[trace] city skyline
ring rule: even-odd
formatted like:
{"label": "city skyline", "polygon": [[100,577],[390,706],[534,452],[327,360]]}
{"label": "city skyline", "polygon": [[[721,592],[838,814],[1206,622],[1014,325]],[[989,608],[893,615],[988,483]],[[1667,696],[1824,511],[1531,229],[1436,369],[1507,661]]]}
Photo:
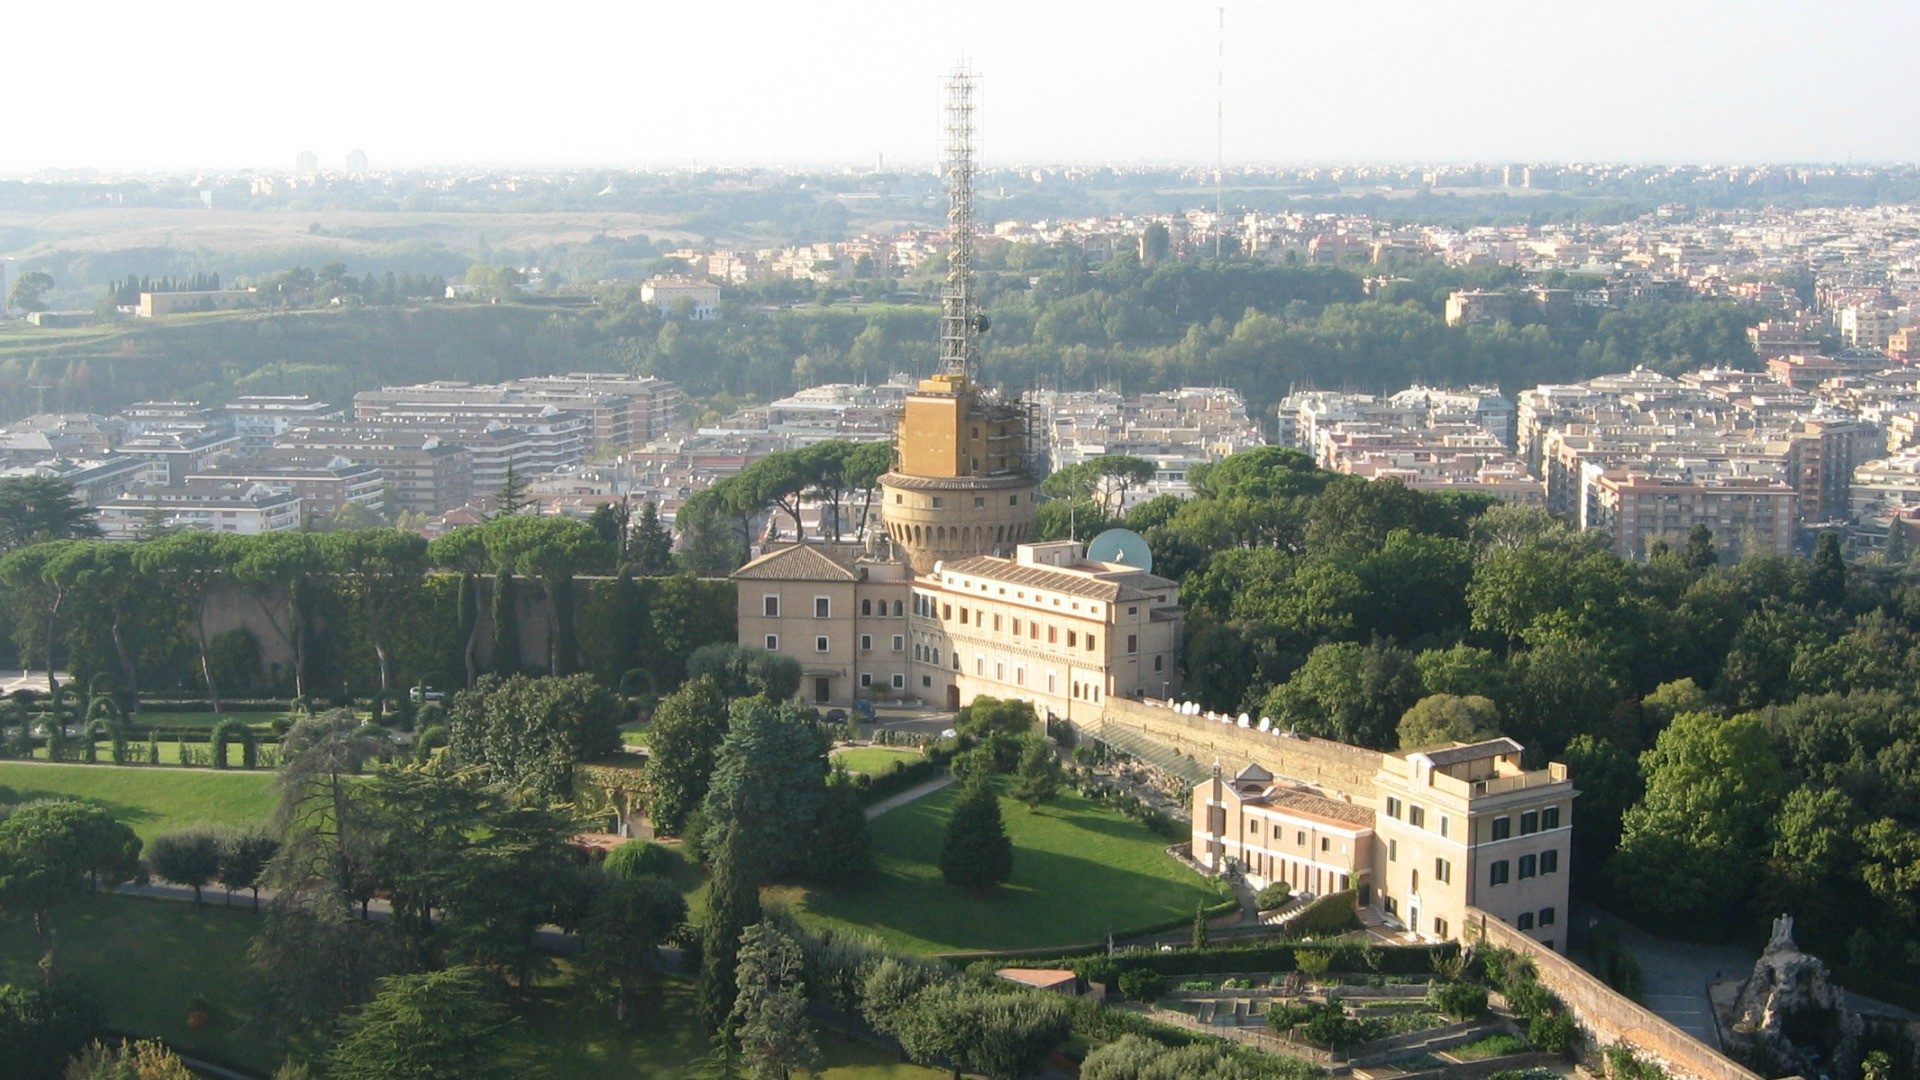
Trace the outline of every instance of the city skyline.
{"label": "city skyline", "polygon": [[[1209,2],[971,6],[959,26],[941,9],[842,2],[804,9],[734,5],[753,32],[716,39],[712,13],[573,5],[537,24],[441,20],[428,13],[347,3],[336,18],[298,25],[217,3],[192,23],[113,21],[103,28],[69,10],[33,9],[12,17],[20,40],[65,40],[84,33],[103,79],[78,80],[54,49],[17,56],[12,84],[47,122],[20,125],[0,151],[0,173],[90,167],[115,171],[286,167],[308,149],[329,169],[364,148],[377,168],[486,165],[605,166],[932,164],[940,149],[927,118],[939,114],[941,77],[960,58],[980,73],[983,163],[1211,163],[1214,159],[1219,4]],[[1445,12],[1401,2],[1370,7],[1225,5],[1224,159],[1231,163],[1422,161],[1855,162],[1914,160],[1920,101],[1897,83],[1920,13],[1846,1],[1821,7],[1817,20],[1788,3],[1751,3],[1734,15],[1706,4],[1624,4],[1587,12],[1487,2]],[[214,85],[221,123],[106,123],[130,86],[166,88]]]}

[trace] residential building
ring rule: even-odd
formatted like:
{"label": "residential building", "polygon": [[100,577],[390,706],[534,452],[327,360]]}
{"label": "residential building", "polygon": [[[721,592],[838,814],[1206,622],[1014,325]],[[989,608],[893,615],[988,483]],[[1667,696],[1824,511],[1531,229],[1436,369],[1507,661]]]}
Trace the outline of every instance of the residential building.
{"label": "residential building", "polygon": [[327,457],[288,450],[272,450],[248,457],[226,459],[185,477],[188,482],[236,482],[262,485],[274,491],[298,495],[309,521],[332,517],[351,503],[376,516],[384,512],[387,476],[375,466],[357,463],[339,454]]}
{"label": "residential building", "polygon": [[276,447],[296,452],[310,460],[317,456],[322,462],[338,456],[379,470],[387,480],[395,512],[435,516],[469,502],[475,493],[471,452],[459,444],[393,426],[335,421],[303,425],[285,432],[276,441]]}
{"label": "residential building", "polygon": [[[1526,769],[1521,746],[1507,737],[1388,754],[1287,736],[1263,721],[1255,728],[1240,719],[1251,755],[1270,739],[1274,761],[1306,765],[1317,755],[1334,758],[1328,768],[1299,769],[1312,777],[1285,776],[1251,760],[1230,777],[1220,766],[1192,792],[1192,857],[1214,874],[1237,869],[1254,888],[1285,881],[1298,893],[1320,896],[1353,889],[1358,903],[1425,940],[1457,939],[1471,909],[1486,911],[1555,950],[1566,947],[1573,785],[1564,765]],[[1137,718],[1147,706],[1127,710]]]}
{"label": "residential building", "polygon": [[190,529],[246,535],[297,529],[304,523],[300,496],[276,491],[264,484],[210,480],[191,480],[173,484],[135,487],[99,506],[96,519],[105,538],[121,540],[141,539],[162,532]]}
{"label": "residential building", "polygon": [[684,310],[687,317],[695,321],[708,321],[717,318],[721,287],[707,281],[674,275],[653,277],[641,284],[641,301],[653,305],[661,316],[673,316]]}
{"label": "residential building", "polygon": [[136,311],[137,317],[150,318],[186,313],[220,311],[251,307],[258,301],[257,291],[251,289],[175,291],[169,292],[141,292]]}

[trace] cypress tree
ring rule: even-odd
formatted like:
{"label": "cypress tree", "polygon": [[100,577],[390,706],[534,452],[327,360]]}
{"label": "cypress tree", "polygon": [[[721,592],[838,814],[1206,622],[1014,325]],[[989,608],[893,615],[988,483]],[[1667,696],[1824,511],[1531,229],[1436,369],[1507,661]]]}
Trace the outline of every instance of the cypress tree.
{"label": "cypress tree", "polygon": [[967,782],[960,800],[956,803],[941,850],[939,863],[943,878],[948,884],[972,890],[985,890],[1003,882],[1012,874],[1013,850],[1002,819],[997,792],[985,772],[977,772]]}
{"label": "cypress tree", "polygon": [[500,570],[494,578],[492,600],[493,634],[489,665],[493,671],[503,674],[512,674],[520,669],[520,647],[514,579],[510,571]]}
{"label": "cypress tree", "polygon": [[646,576],[655,576],[670,573],[672,569],[672,535],[661,521],[655,503],[650,500],[642,503],[632,539],[633,561],[637,564],[639,573]]}
{"label": "cypress tree", "polygon": [[1813,557],[1809,580],[1810,591],[1815,602],[1829,604],[1837,608],[1844,606],[1846,591],[1846,570],[1838,533],[1829,531],[1820,536]]}
{"label": "cypress tree", "polygon": [[471,573],[463,573],[460,580],[456,601],[456,619],[458,639],[461,643],[466,686],[472,688],[476,678],[476,633],[479,615],[476,576]]}
{"label": "cypress tree", "polygon": [[762,914],[755,871],[743,857],[745,845],[739,821],[731,822],[713,855],[711,885],[706,923],[703,928],[699,996],[702,1021],[710,1031],[721,1031],[733,1012],[737,993],[738,955],[744,930],[761,920]]}
{"label": "cypress tree", "polygon": [[618,678],[642,663],[641,640],[647,616],[639,587],[635,580],[632,565],[622,564],[614,586],[612,610],[609,629],[613,639],[609,644],[612,655],[617,658],[613,675]]}

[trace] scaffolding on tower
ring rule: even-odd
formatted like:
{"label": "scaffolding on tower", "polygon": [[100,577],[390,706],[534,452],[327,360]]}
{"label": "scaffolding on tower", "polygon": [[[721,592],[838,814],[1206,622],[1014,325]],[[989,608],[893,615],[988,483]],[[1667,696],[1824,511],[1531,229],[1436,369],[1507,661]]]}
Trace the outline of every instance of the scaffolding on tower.
{"label": "scaffolding on tower", "polygon": [[942,293],[941,338],[941,368],[944,373],[971,379],[978,369],[978,340],[983,323],[974,290],[972,260],[974,233],[972,184],[975,76],[963,64],[948,79],[946,176],[949,198],[948,221],[948,270]]}

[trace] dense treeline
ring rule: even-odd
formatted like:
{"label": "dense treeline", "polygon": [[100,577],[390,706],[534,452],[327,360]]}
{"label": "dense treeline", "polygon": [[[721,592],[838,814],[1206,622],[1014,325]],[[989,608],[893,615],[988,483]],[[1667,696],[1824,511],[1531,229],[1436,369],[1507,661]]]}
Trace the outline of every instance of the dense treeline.
{"label": "dense treeline", "polygon": [[1184,663],[1187,693],[1213,709],[1270,716],[1279,726],[1385,749],[1503,731],[1525,744],[1534,760],[1566,760],[1582,793],[1575,827],[1576,887],[1618,902],[1665,927],[1705,934],[1743,932],[1786,909],[1800,917],[1801,941],[1821,951],[1859,985],[1920,979],[1920,958],[1909,946],[1920,926],[1920,571],[1901,550],[1847,564],[1834,535],[1823,538],[1811,560],[1756,555],[1723,565],[1713,535],[1701,528],[1637,564],[1616,558],[1598,535],[1577,533],[1539,511],[1323,473],[1297,452],[1266,448],[1193,471],[1197,498],[1146,502],[1126,517],[1154,546],[1157,572],[1182,581],[1189,617]]}
{"label": "dense treeline", "polygon": [[[1237,261],[1144,265],[1130,252],[1090,271],[1072,251],[1021,245],[998,248],[985,257],[980,279],[989,322],[982,363],[986,380],[1013,386],[1154,388],[1198,384],[1230,385],[1261,407],[1302,386],[1392,391],[1410,383],[1497,383],[1508,390],[1646,365],[1672,371],[1707,364],[1752,365],[1744,330],[1760,313],[1715,302],[1638,303],[1552,328],[1539,322],[1447,327],[1439,306],[1453,287],[1512,284],[1513,272],[1414,263],[1391,271],[1406,279],[1366,296],[1361,268],[1279,265]],[[882,381],[897,371],[927,371],[936,356],[936,309],[930,304],[818,305],[837,294],[891,295],[902,283],[870,279],[818,293],[784,282],[730,289],[720,319],[703,323],[662,317],[629,287],[604,288],[592,310],[552,310],[513,304],[237,315],[116,328],[79,337],[19,337],[0,348],[0,399],[28,409],[43,385],[49,407],[105,411],[144,397],[194,397],[214,402],[241,393],[312,393],[339,402],[370,386],[438,378],[487,379],[584,369],[623,370],[665,377],[719,409],[828,381]],[[354,278],[336,265],[282,284],[292,293],[406,299],[407,282]],[[924,293],[938,265],[906,286]]]}
{"label": "dense treeline", "polygon": [[[616,551],[589,524],[562,518],[511,516],[453,531],[433,542],[394,528],[233,536],[188,531],[136,543],[83,539],[46,540],[19,547],[0,558],[0,601],[20,665],[46,666],[47,658],[89,684],[101,677],[135,708],[140,692],[205,693],[218,707],[223,697],[272,695],[322,699],[387,692],[424,682],[441,687],[471,685],[481,672],[588,672],[609,687],[637,678],[659,690],[678,684],[694,650],[735,637],[731,587],[654,567],[655,577],[637,577],[623,560],[617,577],[576,580],[616,570]],[[264,663],[268,649],[286,662]]]}

